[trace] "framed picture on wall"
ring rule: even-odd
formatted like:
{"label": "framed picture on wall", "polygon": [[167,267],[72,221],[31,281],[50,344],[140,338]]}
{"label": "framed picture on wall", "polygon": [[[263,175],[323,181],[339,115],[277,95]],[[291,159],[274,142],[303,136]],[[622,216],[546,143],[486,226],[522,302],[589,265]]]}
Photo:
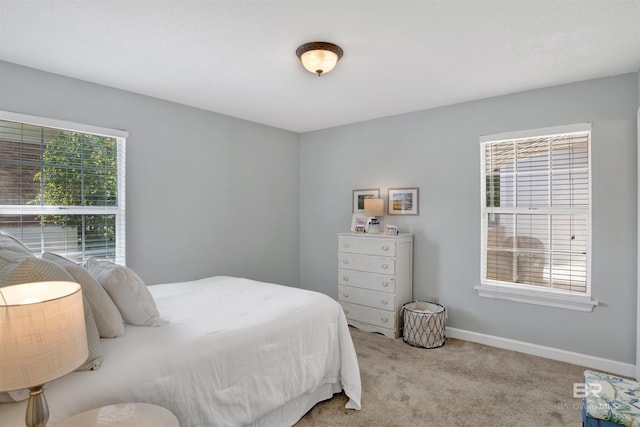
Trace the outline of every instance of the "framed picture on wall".
{"label": "framed picture on wall", "polygon": [[419,188],[388,188],[388,215],[418,215],[419,199]]}
{"label": "framed picture on wall", "polygon": [[380,189],[359,189],[357,190],[353,190],[353,213],[359,213],[364,214],[364,200],[367,198],[379,198],[380,193]]}

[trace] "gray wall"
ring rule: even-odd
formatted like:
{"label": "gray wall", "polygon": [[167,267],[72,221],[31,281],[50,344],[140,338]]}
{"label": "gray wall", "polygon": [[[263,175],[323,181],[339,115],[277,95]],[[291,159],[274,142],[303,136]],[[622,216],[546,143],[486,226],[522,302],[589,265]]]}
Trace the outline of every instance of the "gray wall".
{"label": "gray wall", "polygon": [[299,155],[297,134],[184,106],[31,69],[0,61],[0,109],[130,131],[127,146],[127,264],[149,284],[196,279],[209,275],[234,275],[297,286],[299,275],[298,195]]}
{"label": "gray wall", "polygon": [[[421,300],[437,297],[450,309],[447,326],[635,364],[636,276],[636,112],[638,104],[638,75],[632,74],[537,90],[370,121],[301,135],[300,160],[301,286],[337,297],[337,232],[346,231],[350,226],[352,189],[379,187],[385,196],[388,187],[420,187],[420,215],[411,217],[384,217],[383,221],[398,225],[400,230],[414,233],[414,298]],[[512,302],[480,298],[472,287],[480,282],[480,162],[479,139],[482,135],[576,123],[592,122],[593,231],[592,295],[603,303],[590,313]]]}

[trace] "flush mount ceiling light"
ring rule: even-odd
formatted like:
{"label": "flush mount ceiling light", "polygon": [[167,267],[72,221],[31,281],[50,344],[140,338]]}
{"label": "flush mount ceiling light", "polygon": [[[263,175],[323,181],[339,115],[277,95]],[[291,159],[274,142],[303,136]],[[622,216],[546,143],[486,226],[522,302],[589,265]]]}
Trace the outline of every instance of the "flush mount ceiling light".
{"label": "flush mount ceiling light", "polygon": [[343,50],[338,46],[334,44],[326,42],[309,42],[311,43],[306,43],[297,48],[296,54],[300,59],[305,69],[320,76],[332,70],[335,66],[337,62],[343,55]]}

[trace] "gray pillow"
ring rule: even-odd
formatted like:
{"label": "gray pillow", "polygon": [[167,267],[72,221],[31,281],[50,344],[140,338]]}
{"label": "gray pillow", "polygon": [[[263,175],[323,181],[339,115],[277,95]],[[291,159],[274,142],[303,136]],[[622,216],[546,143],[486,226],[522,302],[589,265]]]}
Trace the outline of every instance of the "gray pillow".
{"label": "gray pillow", "polygon": [[34,255],[21,254],[10,249],[0,249],[0,286],[3,286],[26,283],[49,281],[74,281],[72,277],[63,269],[55,263],[38,258]]}
{"label": "gray pillow", "polygon": [[63,267],[73,278],[75,282],[79,283],[82,287],[83,294],[88,301],[91,307],[97,328],[101,337],[108,338],[113,338],[122,336],[125,332],[124,322],[121,314],[111,298],[105,290],[88,271],[65,257],[46,251],[43,255],[43,259],[49,260]]}
{"label": "gray pillow", "polygon": [[11,236],[7,234],[0,232],[0,250],[5,249],[20,253],[27,255],[36,256],[28,248],[19,241]]}

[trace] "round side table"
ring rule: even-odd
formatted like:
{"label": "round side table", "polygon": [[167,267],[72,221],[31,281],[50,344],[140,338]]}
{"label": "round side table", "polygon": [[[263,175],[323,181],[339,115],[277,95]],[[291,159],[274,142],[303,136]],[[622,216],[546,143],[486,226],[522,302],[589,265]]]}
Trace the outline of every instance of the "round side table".
{"label": "round side table", "polygon": [[106,406],[83,412],[66,419],[54,425],[54,427],[165,427],[180,427],[178,420],[170,411],[162,407],[155,405],[143,403],[127,403]]}

